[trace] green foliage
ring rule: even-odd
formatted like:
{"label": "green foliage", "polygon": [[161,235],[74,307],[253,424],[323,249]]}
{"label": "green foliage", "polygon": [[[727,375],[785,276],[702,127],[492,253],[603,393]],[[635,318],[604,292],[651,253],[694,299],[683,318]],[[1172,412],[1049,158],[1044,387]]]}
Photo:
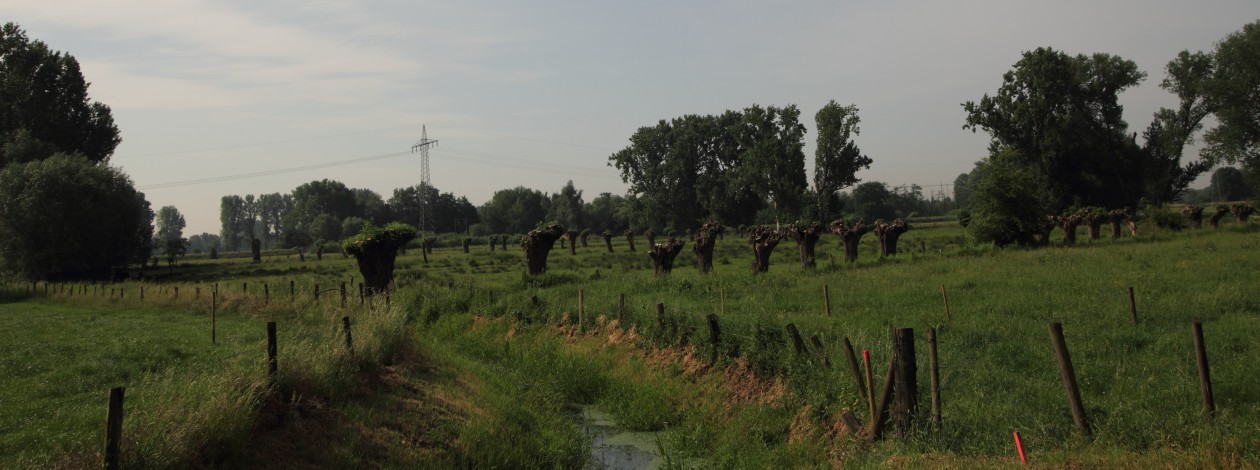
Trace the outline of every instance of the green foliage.
{"label": "green foliage", "polygon": [[515,188],[496,191],[489,201],[480,206],[481,222],[494,232],[501,232],[522,233],[527,232],[541,221],[545,220],[550,202],[549,198],[540,191],[519,186]]}
{"label": "green foliage", "polygon": [[80,156],[57,155],[47,159],[21,164],[12,164],[0,171],[0,199],[6,202],[0,206],[0,259],[3,271],[30,279],[111,278],[114,268],[122,268],[133,262],[147,261],[153,248],[153,212],[142,193],[137,193],[131,180],[115,168],[95,164]]}
{"label": "green foliage", "polygon": [[979,181],[968,181],[972,185],[971,214],[968,230],[979,241],[1004,246],[1012,244],[1030,246],[1046,224],[1046,218],[1051,212],[1044,193],[1045,183],[1036,172],[1018,163],[1016,153],[1012,150],[984,160],[977,165]]}
{"label": "green foliage", "polygon": [[1219,125],[1207,132],[1204,139],[1207,145],[1205,153],[1213,162],[1237,162],[1254,171],[1260,169],[1260,101],[1257,97],[1257,91],[1260,87],[1260,21],[1254,21],[1218,42],[1214,56],[1214,75],[1205,87]]}
{"label": "green foliage", "polygon": [[832,100],[818,111],[815,117],[817,132],[817,143],[815,155],[814,183],[815,215],[818,220],[831,220],[834,210],[838,208],[837,192],[846,187],[856,184],[859,180],[855,175],[859,170],[868,169],[873,159],[863,154],[852,139],[860,133],[858,110],[857,105],[841,106]]}
{"label": "green foliage", "polygon": [[623,181],[630,185],[629,192],[637,197],[646,220],[637,221],[646,225],[688,227],[703,219],[714,218],[728,223],[751,222],[759,209],[770,208],[785,219],[795,218],[802,210],[802,196],[806,186],[803,147],[805,128],[799,122],[799,111],[793,104],[780,108],[754,105],[741,111],[728,111],[720,115],[688,115],[638,129],[630,138],[630,146],[609,156],[610,163],[620,171]]}
{"label": "green foliage", "polygon": [[414,227],[406,224],[395,222],[382,227],[365,223],[359,233],[342,241],[341,248],[349,255],[358,256],[378,246],[392,246],[396,249],[419,235]]}
{"label": "green foliage", "polygon": [[1145,211],[1144,218],[1151,220],[1157,227],[1175,231],[1179,231],[1185,228],[1188,222],[1185,215],[1178,211],[1164,205],[1148,206]]}
{"label": "green foliage", "polygon": [[182,231],[186,225],[185,219],[175,206],[164,206],[156,213],[156,224],[157,228],[156,233],[158,240],[164,241],[183,238]]}
{"label": "green foliage", "polygon": [[40,40],[31,41],[17,24],[10,22],[0,27],[0,167],[47,158],[56,153],[79,154],[94,163],[106,163],[121,140],[109,107],[88,97],[89,84],[83,76],[78,61],[69,54],[53,50]]}
{"label": "green foliage", "polygon": [[991,154],[1011,149],[1012,162],[1037,172],[1046,185],[1045,204],[1055,213],[1074,205],[1095,205],[1107,207],[1136,206],[1139,200],[1168,201],[1207,167],[1199,163],[1180,167],[1181,150],[1204,116],[1201,97],[1192,82],[1202,70],[1175,60],[1169,70],[1186,72],[1173,75],[1164,87],[1181,92],[1182,106],[1179,110],[1160,110],[1146,135],[1147,145],[1140,148],[1129,135],[1117,94],[1140,83],[1147,76],[1131,61],[1107,54],[1071,56],[1047,47],[1026,52],[1005,76],[996,96],[985,95],[979,102],[963,103],[967,114],[965,129],[983,129],[992,136]]}

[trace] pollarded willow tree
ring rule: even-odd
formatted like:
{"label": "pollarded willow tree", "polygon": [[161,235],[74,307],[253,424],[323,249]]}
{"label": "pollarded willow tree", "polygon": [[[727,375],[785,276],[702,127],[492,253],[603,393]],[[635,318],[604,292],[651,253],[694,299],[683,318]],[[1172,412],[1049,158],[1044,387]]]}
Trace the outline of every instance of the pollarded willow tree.
{"label": "pollarded willow tree", "polygon": [[580,233],[577,229],[569,229],[565,234],[568,241],[568,248],[571,255],[576,255],[577,240]]}
{"label": "pollarded willow tree", "polygon": [[1065,245],[1074,245],[1076,242],[1078,226],[1082,223],[1083,219],[1079,213],[1073,212],[1061,215],[1053,216],[1053,219],[1056,226],[1061,229],[1064,239]]}
{"label": "pollarded willow tree", "polygon": [[548,255],[557,240],[565,233],[565,229],[560,224],[553,222],[551,223],[540,223],[523,237],[521,245],[525,252],[527,264],[527,274],[532,275],[541,275],[546,271]]}
{"label": "pollarded willow tree", "polygon": [[780,232],[768,226],[761,225],[752,228],[749,240],[754,254],[753,271],[755,273],[768,272],[770,264],[770,258],[773,250],[782,239],[784,235]]}
{"label": "pollarded willow tree", "polygon": [[1101,239],[1101,226],[1107,219],[1107,211],[1100,207],[1093,206],[1080,209],[1077,213],[1081,218],[1081,223],[1086,226],[1088,238],[1092,241]]}
{"label": "pollarded willow tree", "polygon": [[1219,229],[1219,223],[1222,218],[1230,212],[1229,207],[1224,205],[1217,206],[1216,212],[1210,217],[1209,221],[1209,225],[1214,229]]}
{"label": "pollarded willow tree", "polygon": [[722,230],[722,225],[718,222],[714,221],[710,221],[703,224],[696,232],[694,236],[693,251],[696,255],[698,269],[702,273],[710,273],[713,268],[713,251],[718,237]]}
{"label": "pollarded willow tree", "polygon": [[847,222],[843,219],[839,219],[830,224],[830,231],[838,236],[841,240],[844,247],[845,258],[846,262],[856,262],[858,255],[858,248],[861,237],[871,229],[865,224],[863,220],[859,219],[853,222]]}
{"label": "pollarded willow tree", "polygon": [[[1120,227],[1122,223],[1128,227],[1132,237],[1137,238],[1136,223],[1136,219],[1130,208],[1112,210],[1108,212],[1108,217],[1111,227],[1111,239],[1119,239],[1121,235]],[[1201,208],[1200,210],[1200,225],[1201,223]]]}
{"label": "pollarded willow tree", "polygon": [[634,232],[630,229],[626,229],[623,234],[627,241],[628,247],[630,252],[636,252],[635,239]]}
{"label": "pollarded willow tree", "polygon": [[675,258],[682,250],[684,246],[684,242],[671,238],[668,242],[654,245],[649,249],[649,257],[654,261],[655,274],[667,274],[671,272]]}
{"label": "pollarded willow tree", "polygon": [[894,256],[899,252],[897,247],[900,236],[910,230],[911,226],[902,219],[898,218],[891,223],[887,223],[882,220],[876,221],[873,231],[879,241],[880,245],[881,257]]}
{"label": "pollarded willow tree", "polygon": [[608,253],[613,253],[612,241],[613,235],[611,231],[606,229],[601,234],[601,235],[605,241]]}
{"label": "pollarded willow tree", "polygon": [[811,269],[816,266],[815,253],[815,246],[821,235],[824,231],[820,224],[816,222],[799,221],[788,225],[785,231],[786,236],[797,242],[802,269]]}
{"label": "pollarded willow tree", "polygon": [[1192,228],[1201,229],[1202,225],[1204,207],[1197,205],[1191,205],[1183,207],[1182,211],[1189,221]]}
{"label": "pollarded willow tree", "polygon": [[379,227],[371,224],[365,224],[358,234],[343,241],[342,248],[348,254],[355,257],[361,274],[366,292],[372,294],[388,292],[391,287],[395,262],[399,249],[418,236],[416,228],[400,223],[392,223],[383,227]]}
{"label": "pollarded willow tree", "polygon": [[1252,205],[1238,204],[1230,207],[1230,211],[1235,217],[1236,222],[1240,224],[1245,224],[1248,220],[1249,216],[1256,210]]}

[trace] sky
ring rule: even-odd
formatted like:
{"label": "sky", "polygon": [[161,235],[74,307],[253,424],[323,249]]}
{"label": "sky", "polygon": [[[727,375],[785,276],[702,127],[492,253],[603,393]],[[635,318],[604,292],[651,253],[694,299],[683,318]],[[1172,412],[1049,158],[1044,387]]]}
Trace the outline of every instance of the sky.
{"label": "sky", "polygon": [[155,208],[173,204],[187,217],[186,235],[219,232],[218,208],[221,196],[286,192],[306,182],[328,178],[390,197],[392,190],[421,182],[421,158],[410,150],[424,131],[438,144],[429,151],[432,185],[481,205],[497,190],[520,186],[556,193],[570,179],[588,201],[603,191],[624,195],[626,186],[608,160],[638,128],[688,114],[714,114],[756,105],[797,105],[806,128],[806,170],[812,174],[815,112],[830,100],[860,108],[861,133],[854,141],[875,163],[857,177],[894,186],[920,184],[928,196],[943,190],[987,153],[988,135],[962,129],[965,117],[961,104],[995,92],[1022,52],[1045,46],[1073,54],[1110,53],[1133,61],[1149,75],[1143,84],[1120,95],[1131,132],[1141,133],[1158,107],[1175,107],[1175,97],[1159,88],[1165,64],[1182,50],[1211,50],[1217,41],[1260,18],[1260,3],[1254,0],[1154,1],[1063,0],[1050,2],[1000,0],[918,1],[566,1],[514,2],[146,0],[4,0],[0,18],[18,23],[30,36],[79,59],[92,99],[110,105],[123,140],[110,161],[131,177]]}

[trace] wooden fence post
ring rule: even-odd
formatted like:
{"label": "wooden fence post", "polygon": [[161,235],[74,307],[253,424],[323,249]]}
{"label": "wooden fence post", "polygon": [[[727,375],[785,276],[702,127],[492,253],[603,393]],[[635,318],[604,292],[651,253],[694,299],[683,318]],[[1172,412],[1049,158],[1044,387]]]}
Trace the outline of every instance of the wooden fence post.
{"label": "wooden fence post", "polygon": [[1057,362],[1075,423],[1082,435],[1088,437],[1091,432],[1081,399],[1073,365],[1065,342],[1061,323],[1053,322],[1049,327]]}
{"label": "wooden fence post", "polygon": [[267,358],[268,370],[269,388],[275,389],[277,382],[278,370],[277,345],[276,322],[271,321],[267,323]]}
{"label": "wooden fence post", "polygon": [[1134,288],[1129,286],[1128,291],[1129,304],[1131,317],[1131,321],[1133,325],[1138,325],[1138,320],[1137,311],[1135,301]]}
{"label": "wooden fence post", "polygon": [[1194,344],[1203,402],[1204,412],[1205,417],[1209,422],[1213,421],[1215,408],[1208,361],[1205,346],[1202,329],[1202,323],[1199,321],[1194,321],[1192,327],[1194,338]]}
{"label": "wooden fence post", "polygon": [[899,437],[904,439],[908,434],[912,426],[917,409],[918,400],[917,383],[917,368],[914,344],[914,333],[912,328],[897,328],[894,333],[895,379],[895,422]]}
{"label": "wooden fence post", "polygon": [[872,425],[877,418],[878,408],[877,410],[874,388],[873,374],[869,349],[863,349],[863,359],[865,371],[866,393]]}
{"label": "wooden fence post", "polygon": [[294,280],[290,280],[290,290],[291,304],[295,299],[295,282]]}
{"label": "wooden fence post", "polygon": [[104,464],[104,468],[112,470],[120,468],[120,453],[121,445],[125,388],[121,387],[110,388],[107,412],[106,434]]}
{"label": "wooden fence post", "polygon": [[890,360],[889,368],[885,380],[876,411],[872,420],[871,434],[867,438],[872,441],[879,440],[882,436],[888,412],[888,408],[893,394],[895,378],[896,360],[895,351]]}
{"label": "wooden fence post", "polygon": [[929,356],[930,364],[930,379],[931,395],[932,417],[934,428],[938,431],[942,429],[940,386],[937,345],[937,332],[935,327],[931,327],[928,331]]}
{"label": "wooden fence post", "polygon": [[831,308],[829,290],[829,286],[824,285],[824,299],[826,316],[831,318]]}
{"label": "wooden fence post", "polygon": [[352,356],[354,355],[354,350],[352,338],[350,318],[349,316],[343,316],[342,321],[345,340],[345,344],[347,349]]}
{"label": "wooden fence post", "polygon": [[720,345],[720,328],[717,314],[711,313],[707,315],[707,320],[709,329],[712,348],[710,364],[714,364],[718,356]]}
{"label": "wooden fence post", "polygon": [[862,373],[855,354],[854,349],[848,337],[843,338],[844,350],[850,371],[860,395],[863,399],[868,399],[867,390],[862,377]]}
{"label": "wooden fence post", "polygon": [[217,291],[212,292],[212,344],[217,344]]}
{"label": "wooden fence post", "polygon": [[792,341],[797,357],[805,353],[805,344],[796,326],[792,323],[787,323],[786,328]]}

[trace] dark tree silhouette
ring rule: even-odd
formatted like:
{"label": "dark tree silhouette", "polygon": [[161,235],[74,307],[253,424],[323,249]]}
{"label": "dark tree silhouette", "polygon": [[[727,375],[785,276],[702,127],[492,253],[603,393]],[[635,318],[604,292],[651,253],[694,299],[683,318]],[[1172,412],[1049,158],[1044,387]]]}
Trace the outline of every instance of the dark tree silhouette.
{"label": "dark tree silhouette", "polygon": [[521,243],[527,257],[527,271],[529,275],[539,275],[546,272],[547,258],[556,241],[565,233],[564,227],[554,222],[546,225],[540,224],[533,230],[526,234]]}
{"label": "dark tree silhouette", "polygon": [[702,225],[700,229],[695,234],[693,246],[693,251],[696,255],[697,259],[697,267],[701,273],[708,273],[712,271],[713,267],[713,252],[718,235],[721,231],[722,225],[715,221],[709,221]]}
{"label": "dark tree silhouette", "polygon": [[843,219],[838,219],[831,224],[830,231],[841,238],[844,248],[846,262],[856,262],[858,255],[858,248],[861,237],[871,229],[860,219],[848,225]]}
{"label": "dark tree silhouette", "polygon": [[342,246],[345,252],[355,257],[362,277],[365,291],[370,294],[387,292],[392,283],[395,260],[400,248],[417,236],[416,230],[407,224],[394,223],[382,228],[366,224],[360,233],[344,241]]}
{"label": "dark tree silhouette", "polygon": [[753,273],[767,272],[770,264],[770,257],[774,249],[783,238],[783,234],[767,226],[756,226],[751,231],[749,240],[754,254]]}
{"label": "dark tree silhouette", "polygon": [[877,221],[873,230],[878,239],[880,244],[881,256],[895,256],[898,252],[897,245],[900,236],[911,229],[911,226],[902,219],[898,218],[891,223],[885,223],[882,221]]}
{"label": "dark tree silhouette", "polygon": [[786,236],[797,242],[802,269],[811,269],[816,266],[815,255],[815,246],[820,237],[823,232],[821,225],[816,222],[811,222],[799,221],[788,226],[785,232]]}
{"label": "dark tree silhouette", "polygon": [[674,260],[684,247],[684,242],[671,238],[667,243],[652,245],[649,251],[649,255],[653,261],[656,274],[669,274],[672,270]]}

